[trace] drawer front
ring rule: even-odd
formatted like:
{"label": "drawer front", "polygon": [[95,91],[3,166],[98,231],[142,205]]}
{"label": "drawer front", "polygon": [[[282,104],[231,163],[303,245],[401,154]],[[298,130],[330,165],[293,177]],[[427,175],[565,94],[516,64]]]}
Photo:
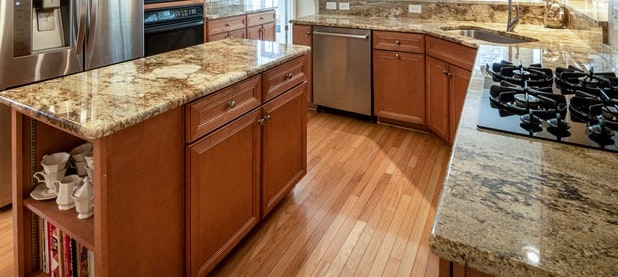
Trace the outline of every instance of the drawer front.
{"label": "drawer front", "polygon": [[207,21],[207,32],[209,36],[212,34],[217,34],[239,29],[246,29],[246,18],[245,14],[240,16],[235,16],[210,20]]}
{"label": "drawer front", "polygon": [[396,32],[378,31],[373,31],[373,49],[407,52],[416,53],[425,53],[425,46],[424,35],[418,34],[402,33]]}
{"label": "drawer front", "polygon": [[305,56],[301,56],[283,65],[278,66],[263,73],[262,87],[263,95],[263,102],[266,102],[293,87],[307,80],[307,74],[305,71]]}
{"label": "drawer front", "polygon": [[233,31],[216,34],[208,35],[206,39],[207,39],[207,43],[208,42],[225,39],[228,38],[242,38],[242,39],[246,38],[246,31],[245,29],[241,29],[239,30],[235,30]]}
{"label": "drawer front", "polygon": [[261,105],[261,77],[259,75],[236,84],[189,104],[187,108],[187,128],[186,141],[190,142],[220,127],[241,115]]}
{"label": "drawer front", "polygon": [[465,46],[459,44],[428,36],[426,39],[426,44],[427,54],[433,57],[455,65],[465,69],[472,72],[473,65],[476,57],[477,49]]}
{"label": "drawer front", "polygon": [[266,12],[261,12],[257,13],[247,14],[247,26],[253,26],[260,25],[265,23],[274,22],[275,20],[275,11],[268,11]]}

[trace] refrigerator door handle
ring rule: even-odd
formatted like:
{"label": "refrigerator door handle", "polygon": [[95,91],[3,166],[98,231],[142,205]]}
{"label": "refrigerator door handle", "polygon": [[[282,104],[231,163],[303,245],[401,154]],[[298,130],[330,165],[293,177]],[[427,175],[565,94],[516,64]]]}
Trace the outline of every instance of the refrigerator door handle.
{"label": "refrigerator door handle", "polygon": [[87,0],[82,0],[79,9],[79,21],[77,39],[76,50],[76,54],[80,55],[83,51],[85,41],[86,21],[87,11],[86,4]]}
{"label": "refrigerator door handle", "polygon": [[94,39],[96,32],[97,14],[99,6],[98,0],[85,0],[90,3],[89,4],[90,14],[89,12],[88,29],[88,37],[86,46],[87,48],[87,53],[93,53],[94,45]]}

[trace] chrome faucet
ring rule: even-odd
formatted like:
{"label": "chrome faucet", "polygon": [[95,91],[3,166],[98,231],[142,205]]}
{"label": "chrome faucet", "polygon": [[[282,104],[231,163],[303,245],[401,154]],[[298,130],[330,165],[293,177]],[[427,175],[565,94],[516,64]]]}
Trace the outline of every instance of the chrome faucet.
{"label": "chrome faucet", "polygon": [[513,7],[512,2],[512,0],[508,0],[508,8],[507,17],[508,15],[507,23],[507,27],[506,31],[509,32],[513,32],[515,28],[519,22],[520,18],[519,17],[519,6],[515,4],[515,16],[513,19],[512,12]]}

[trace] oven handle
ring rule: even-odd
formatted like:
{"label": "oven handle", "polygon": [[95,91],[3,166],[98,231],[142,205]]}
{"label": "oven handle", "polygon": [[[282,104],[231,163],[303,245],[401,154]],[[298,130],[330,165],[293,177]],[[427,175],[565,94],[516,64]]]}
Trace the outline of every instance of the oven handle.
{"label": "oven handle", "polygon": [[185,21],[177,23],[169,23],[153,26],[145,26],[144,31],[145,34],[152,34],[164,32],[169,31],[173,31],[181,29],[194,28],[192,27],[204,26],[204,22],[203,18],[198,20],[192,21]]}

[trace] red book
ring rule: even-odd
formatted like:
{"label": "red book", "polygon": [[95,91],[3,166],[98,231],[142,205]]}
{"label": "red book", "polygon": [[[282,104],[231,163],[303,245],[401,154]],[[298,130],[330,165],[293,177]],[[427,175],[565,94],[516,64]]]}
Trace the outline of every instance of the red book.
{"label": "red book", "polygon": [[72,240],[70,236],[66,234],[64,234],[63,238],[63,242],[64,250],[63,248],[64,262],[64,276],[68,277],[72,277],[73,276],[72,269],[71,264],[72,266],[71,260],[72,262],[71,251],[71,242]]}
{"label": "red book", "polygon": [[79,277],[87,277],[89,272],[89,267],[88,250],[86,247],[80,246],[78,248],[79,255],[78,256],[78,265]]}
{"label": "red book", "polygon": [[60,231],[57,227],[50,223],[48,223],[49,237],[50,242],[49,243],[49,253],[50,260],[49,258],[50,270],[51,276],[57,277],[61,277],[62,265],[62,256],[61,252],[62,246],[62,236]]}

